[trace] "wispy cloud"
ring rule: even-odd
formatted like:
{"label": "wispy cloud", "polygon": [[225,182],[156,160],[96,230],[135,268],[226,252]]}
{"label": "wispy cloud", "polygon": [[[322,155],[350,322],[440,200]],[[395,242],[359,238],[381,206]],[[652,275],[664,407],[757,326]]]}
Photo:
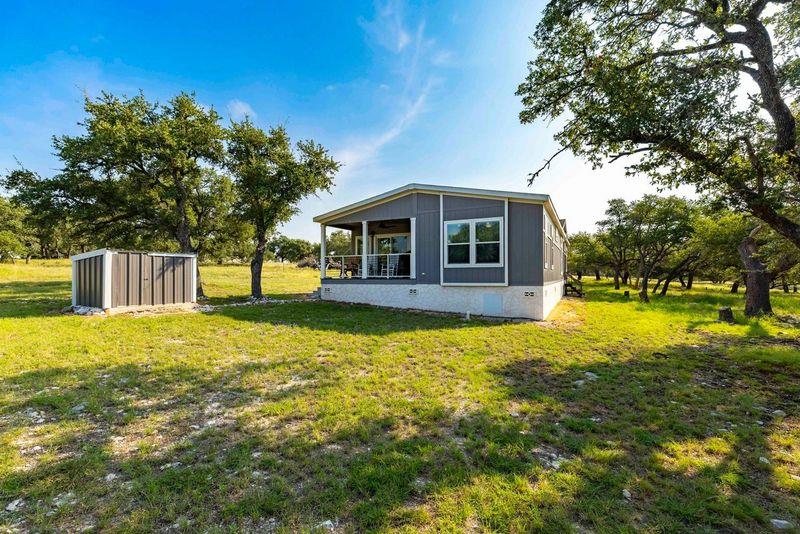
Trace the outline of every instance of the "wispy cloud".
{"label": "wispy cloud", "polygon": [[335,159],[344,164],[343,173],[348,173],[373,160],[384,146],[391,142],[403,133],[419,114],[423,111],[428,94],[427,90],[421,93],[391,126],[384,131],[374,136],[363,139],[356,140],[334,154]]}
{"label": "wispy cloud", "polygon": [[404,3],[398,0],[390,0],[384,3],[376,3],[374,19],[369,20],[359,19],[359,24],[364,31],[366,40],[390,52],[388,59],[389,69],[397,78],[396,83],[378,85],[379,90],[386,92],[392,90],[397,93],[394,101],[399,103],[393,121],[384,129],[370,136],[356,137],[335,153],[344,166],[339,180],[353,174],[360,168],[375,161],[383,148],[403,134],[424,111],[432,91],[439,81],[433,70],[450,59],[450,54],[437,48],[434,39],[426,37],[426,20],[422,18],[412,23],[406,18]]}
{"label": "wispy cloud", "polygon": [[402,52],[411,42],[411,37],[404,23],[404,6],[402,2],[394,0],[381,4],[376,4],[376,16],[371,21],[361,18],[357,21],[369,38],[378,44],[396,53]]}
{"label": "wispy cloud", "polygon": [[438,50],[432,57],[430,62],[434,65],[441,66],[450,64],[453,58],[452,52],[445,50]]}
{"label": "wispy cloud", "polygon": [[228,102],[227,107],[228,114],[233,120],[240,121],[247,117],[254,119],[258,116],[256,113],[248,103],[237,99],[235,99]]}

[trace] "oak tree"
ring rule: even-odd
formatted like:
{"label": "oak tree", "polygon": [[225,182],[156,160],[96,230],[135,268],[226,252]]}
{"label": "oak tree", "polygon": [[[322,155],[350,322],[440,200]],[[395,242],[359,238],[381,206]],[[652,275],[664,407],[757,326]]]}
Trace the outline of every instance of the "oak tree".
{"label": "oak tree", "polygon": [[[800,219],[788,209],[800,200],[800,157],[798,153],[797,96],[800,91],[800,2],[791,0],[550,0],[532,38],[539,55],[529,63],[529,74],[518,90],[524,107],[520,115],[522,123],[565,117],[556,138],[561,147],[597,165],[635,154],[628,171],[645,174],[660,186],[691,184],[700,192],[726,199],[732,207],[751,213],[800,248]],[[531,178],[547,167],[552,157]]]}
{"label": "oak tree", "polygon": [[248,117],[240,122],[231,122],[228,138],[227,165],[234,177],[237,189],[237,205],[240,216],[253,227],[254,252],[250,263],[251,271],[251,298],[262,298],[261,275],[269,236],[276,230],[279,224],[287,221],[298,212],[298,203],[303,199],[320,191],[329,191],[339,164],[330,157],[326,149],[313,141],[300,141],[293,147],[288,134],[283,127],[275,127],[266,132],[254,125]]}

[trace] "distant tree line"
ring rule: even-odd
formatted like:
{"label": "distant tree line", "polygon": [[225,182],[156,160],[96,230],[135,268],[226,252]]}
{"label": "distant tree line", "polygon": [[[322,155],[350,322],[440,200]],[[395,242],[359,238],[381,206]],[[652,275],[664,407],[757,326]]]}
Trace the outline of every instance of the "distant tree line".
{"label": "distant tree line", "polygon": [[[104,93],[96,99],[86,98],[82,134],[53,137],[53,148],[62,166],[53,176],[42,176],[21,166],[2,177],[0,184],[11,196],[0,199],[0,259],[62,257],[99,246],[126,249],[162,250],[198,254],[202,260],[219,261],[237,260],[251,263],[251,296],[261,298],[261,273],[270,240],[277,241],[276,228],[297,213],[298,203],[307,196],[329,190],[339,166],[322,146],[310,140],[292,143],[284,127],[274,127],[265,132],[248,118],[225,126],[215,110],[200,105],[193,94],[181,93],[165,104],[149,101],[141,94],[130,98]],[[273,254],[280,259],[296,258],[297,244],[273,246]],[[202,281],[198,272],[198,295],[203,296]]]}
{"label": "distant tree line", "polygon": [[571,236],[568,263],[569,272],[578,278],[589,274],[599,280],[603,274],[613,277],[615,289],[630,285],[637,289],[640,301],[649,302],[651,294],[666,295],[675,284],[690,290],[696,278],[717,283],[730,282],[732,292],[738,292],[741,286],[747,287],[746,315],[771,312],[768,289],[778,287],[788,292],[790,287],[800,283],[800,250],[789,241],[754,217],[702,202],[694,202],[675,196],[664,197],[646,195],[633,203],[618,199],[610,200],[604,218],[597,223],[598,229],[595,233],[579,233]]}

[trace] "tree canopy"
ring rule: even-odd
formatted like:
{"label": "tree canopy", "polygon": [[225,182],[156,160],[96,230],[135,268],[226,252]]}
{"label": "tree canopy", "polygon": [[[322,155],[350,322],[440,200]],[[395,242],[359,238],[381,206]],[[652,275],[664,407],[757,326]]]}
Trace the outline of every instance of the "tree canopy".
{"label": "tree canopy", "polygon": [[[301,141],[293,147],[284,128],[278,127],[265,132],[248,119],[223,128],[216,110],[200,105],[193,94],[181,93],[165,104],[149,101],[141,94],[129,98],[102,93],[97,99],[86,98],[82,133],[54,137],[54,149],[62,164],[57,174],[45,178],[23,167],[8,173],[0,183],[11,192],[14,205],[22,208],[26,223],[36,231],[35,241],[44,249],[49,246],[57,251],[64,241],[68,242],[67,252],[76,245],[191,252],[208,259],[250,258],[259,266],[258,287],[253,293],[260,295],[260,271],[267,239],[279,225],[297,213],[297,203],[310,194],[329,189],[338,166],[323,147],[311,141]],[[4,234],[4,249],[20,251],[19,243]],[[202,283],[198,272],[198,296],[202,296]]]}
{"label": "tree canopy", "polygon": [[237,210],[243,220],[252,225],[254,233],[255,252],[251,262],[251,297],[262,298],[261,272],[269,235],[275,231],[278,225],[289,220],[298,210],[298,203],[305,198],[320,191],[329,191],[339,164],[330,157],[326,149],[313,141],[300,141],[293,147],[287,132],[283,127],[275,127],[266,132],[255,126],[248,117],[240,122],[232,122],[228,137],[227,167],[234,176],[237,190]]}
{"label": "tree canopy", "polygon": [[297,262],[310,256],[314,253],[315,244],[303,239],[291,238],[281,234],[278,234],[268,241],[266,249],[279,261]]}
{"label": "tree canopy", "polygon": [[32,237],[25,223],[25,210],[0,195],[0,261],[9,260],[13,261],[17,257],[27,256],[32,246]]}
{"label": "tree canopy", "polygon": [[[789,208],[800,200],[800,158],[797,145],[797,96],[800,91],[800,2],[789,0],[549,0],[532,39],[539,54],[529,64],[528,76],[518,89],[524,108],[520,115],[522,123],[564,116],[563,126],[555,137],[562,147],[596,165],[636,154],[628,172],[645,174],[662,187],[689,183],[699,191],[727,201],[731,207],[752,213],[800,248],[800,218]],[[531,178],[548,166],[550,159]]]}

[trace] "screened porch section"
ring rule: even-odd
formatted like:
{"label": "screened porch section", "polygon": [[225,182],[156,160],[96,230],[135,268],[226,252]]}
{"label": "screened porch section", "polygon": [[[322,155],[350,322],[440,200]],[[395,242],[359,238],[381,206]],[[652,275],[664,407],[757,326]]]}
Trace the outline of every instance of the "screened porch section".
{"label": "screened porch section", "polygon": [[[415,278],[415,253],[414,249],[415,227],[415,218],[375,221],[364,221],[348,224],[322,225],[321,243],[325,244],[321,249],[321,277],[328,279],[390,279]],[[349,236],[349,246],[344,250],[341,237],[335,243],[327,242],[330,237],[327,231],[328,227],[338,230],[345,230],[345,234]],[[331,246],[337,250],[326,250],[327,246]]]}

